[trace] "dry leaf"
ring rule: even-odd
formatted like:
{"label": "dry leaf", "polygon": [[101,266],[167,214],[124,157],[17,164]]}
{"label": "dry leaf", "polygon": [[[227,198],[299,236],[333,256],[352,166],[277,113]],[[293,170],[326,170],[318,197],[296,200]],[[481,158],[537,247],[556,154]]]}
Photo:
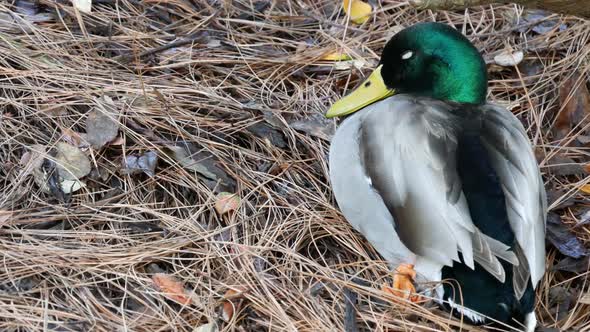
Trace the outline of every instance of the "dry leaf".
{"label": "dry leaf", "polygon": [[357,24],[361,24],[367,21],[372,11],[372,7],[369,4],[359,0],[344,0],[343,5],[345,13],[349,15],[352,22]]}
{"label": "dry leaf", "polygon": [[586,194],[590,194],[590,184],[585,184],[587,185],[584,185],[580,187],[580,191]]}
{"label": "dry leaf", "polygon": [[197,172],[201,181],[209,188],[218,192],[224,191],[233,192],[235,189],[236,181],[228,175],[226,171],[221,167],[222,163],[215,155],[194,143],[180,141],[175,143],[177,145],[167,145],[165,150],[167,155],[179,163],[183,168]]}
{"label": "dry leaf", "polygon": [[72,0],[73,4],[73,6],[79,10],[80,12],[85,13],[87,14],[91,12],[92,0]]}
{"label": "dry leaf", "polygon": [[61,139],[70,144],[74,146],[76,146],[80,147],[82,139],[80,135],[80,134],[69,128],[64,128],[62,131],[62,135]]}
{"label": "dry leaf", "polygon": [[57,166],[58,173],[61,178],[68,180],[76,180],[81,178],[90,173],[91,167],[90,161],[84,153],[77,147],[64,142],[59,142],[56,144],[57,154],[55,158]]}
{"label": "dry leaf", "polygon": [[192,331],[195,332],[215,332],[219,331],[217,324],[215,322],[211,322],[197,327]]}
{"label": "dry leaf", "polygon": [[590,264],[590,261],[588,257],[584,257],[576,259],[570,257],[566,257],[560,261],[555,265],[553,266],[553,270],[572,272],[578,274],[582,273],[587,272]]}
{"label": "dry leaf", "polygon": [[168,146],[167,149],[171,151],[170,156],[179,163],[182,167],[196,172],[212,180],[216,180],[217,176],[213,173],[208,170],[207,167],[193,159],[190,152],[186,148],[179,146]]}
{"label": "dry leaf", "polygon": [[546,237],[552,245],[554,245],[563,255],[574,258],[579,258],[590,254],[583,244],[571,230],[561,221],[561,217],[554,212],[550,212],[547,217],[546,232]]}
{"label": "dry leaf", "polygon": [[289,123],[289,124],[293,129],[304,132],[310,135],[324,139],[329,141],[335,132],[335,126],[334,122],[327,119],[323,116],[314,115],[301,120],[300,120]]}
{"label": "dry leaf", "polygon": [[340,70],[338,71],[344,70],[348,70],[354,67],[355,68],[360,70],[361,69],[367,65],[367,64],[368,63],[363,60],[352,60],[348,61],[341,61],[334,63],[333,68],[335,70]]}
{"label": "dry leaf", "polygon": [[86,121],[87,140],[95,149],[99,149],[108,143],[116,139],[119,129],[118,115],[114,103],[108,96],[104,96],[103,98],[97,99],[98,106],[94,110],[90,112]]}
{"label": "dry leaf", "polygon": [[590,292],[582,295],[579,300],[579,303],[584,304],[590,304]]}
{"label": "dry leaf", "polygon": [[124,174],[132,175],[133,174],[144,173],[151,177],[155,176],[155,170],[157,163],[158,158],[157,153],[152,151],[148,151],[142,155],[130,155],[126,156],[122,170]]}
{"label": "dry leaf", "polygon": [[125,139],[123,137],[119,136],[113,140],[109,142],[109,145],[116,146],[120,146],[125,144]]}
{"label": "dry leaf", "polygon": [[559,99],[561,107],[561,111],[557,115],[552,131],[555,138],[559,140],[567,137],[571,129],[575,127],[581,128],[589,121],[586,118],[590,112],[590,93],[583,79],[581,83],[576,90],[576,84],[580,81],[580,76],[577,72],[559,86]]}
{"label": "dry leaf", "polygon": [[84,133],[79,133],[72,130],[68,128],[66,128],[62,130],[62,134],[61,139],[62,140],[72,145],[76,146],[82,150],[86,150],[90,145],[90,144],[87,140],[87,135]]}
{"label": "dry leaf", "polygon": [[506,67],[515,66],[519,64],[524,58],[524,54],[522,51],[508,52],[510,51],[505,51],[500,54],[495,56],[494,59],[495,63],[500,66]]}
{"label": "dry leaf", "polygon": [[78,180],[62,180],[60,184],[63,193],[68,194],[75,192],[82,188],[86,186],[85,182]]}
{"label": "dry leaf", "polygon": [[588,172],[584,167],[584,165],[577,162],[562,153],[557,153],[550,158],[546,162],[546,166],[551,174],[559,176],[580,175],[584,175]]}
{"label": "dry leaf", "polygon": [[339,61],[352,60],[352,59],[349,55],[339,52],[334,52],[336,51],[327,53],[320,58],[321,60],[332,61]]}
{"label": "dry leaf", "polygon": [[557,19],[551,20],[547,18],[553,14],[553,13],[544,10],[534,9],[528,9],[523,11],[522,15],[517,16],[516,24],[522,27],[517,30],[520,32],[525,32],[532,27],[533,31],[539,34],[545,34],[549,33],[553,31],[563,31],[568,28],[566,24],[562,23]]}
{"label": "dry leaf", "polygon": [[178,280],[174,277],[170,275],[162,273],[156,273],[152,278],[153,281],[160,291],[161,291],[169,298],[183,305],[187,305],[191,303],[190,297],[186,294],[183,283]]}
{"label": "dry leaf", "polygon": [[217,195],[215,205],[215,210],[221,215],[228,213],[237,209],[240,203],[240,198],[235,194],[230,193],[226,192],[222,192]]}
{"label": "dry leaf", "polygon": [[[288,144],[282,131],[276,128],[268,123],[264,122],[258,122],[253,124],[245,129],[250,132],[256,136],[264,140],[268,140],[268,144],[281,148],[287,148]],[[341,63],[340,61],[336,64]]]}
{"label": "dry leaf", "polygon": [[236,301],[246,289],[243,287],[239,287],[236,289],[228,289],[223,296],[224,300],[222,306],[222,317],[224,321],[229,322],[233,317],[235,313],[240,310],[241,305],[241,301]]}
{"label": "dry leaf", "polygon": [[49,193],[50,190],[47,184],[47,177],[45,173],[42,168],[43,163],[46,155],[46,147],[42,145],[37,144],[30,147],[30,151],[28,151],[22,156],[21,161],[24,167],[21,173],[21,176],[26,176],[31,173],[33,174],[33,178],[35,182],[43,192]]}

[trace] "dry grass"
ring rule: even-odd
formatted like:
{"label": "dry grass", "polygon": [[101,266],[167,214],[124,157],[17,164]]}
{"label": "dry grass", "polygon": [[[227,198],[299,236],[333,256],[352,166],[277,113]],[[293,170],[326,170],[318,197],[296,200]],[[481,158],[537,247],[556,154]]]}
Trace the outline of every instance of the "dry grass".
{"label": "dry grass", "polygon": [[[582,74],[576,84],[586,84],[590,63],[590,23],[571,17],[551,16],[569,28],[540,35],[530,32],[531,25],[515,25],[523,9],[510,5],[471,9],[463,13],[415,11],[402,1],[380,1],[373,19],[361,26],[350,25],[336,0],[251,1],[183,0],[157,1],[95,0],[92,15],[78,14],[66,0],[40,0],[47,18],[38,24],[19,14],[0,24],[0,181],[0,208],[6,212],[0,223],[0,329],[4,331],[42,330],[107,331],[191,331],[202,323],[216,321],[223,330],[264,330],[339,331],[345,329],[345,294],[358,297],[356,321],[361,330],[454,330],[462,324],[431,304],[408,308],[390,303],[378,286],[390,278],[387,267],[360,235],[352,231],[337,209],[327,179],[327,153],[330,142],[317,132],[332,123],[320,119],[327,106],[367,74],[392,31],[423,20],[456,24],[482,50],[490,64],[494,56],[509,47],[526,50],[526,61],[517,69],[491,67],[490,99],[507,105],[525,122],[541,156],[547,188],[558,194],[553,205],[569,224],[577,223],[575,212],[589,202],[577,189],[590,179],[584,175],[556,176],[550,166],[554,155],[563,155],[580,164],[590,160],[586,147],[562,144],[586,132],[583,124],[573,129],[564,140],[557,142],[550,129],[561,106],[558,89],[575,70]],[[87,187],[60,201],[55,195],[41,191],[21,158],[35,143],[50,148],[68,136],[63,133],[84,132],[87,114],[107,95],[120,112],[122,144],[86,150],[95,169],[86,179]],[[588,291],[587,274],[561,272],[551,268],[564,258],[549,246],[546,276],[539,290],[538,313],[542,326],[590,331],[590,309],[576,300]],[[164,153],[167,146],[191,142],[207,167],[216,164],[223,181],[217,183],[185,168]],[[169,273],[185,283],[193,302],[183,306],[168,299],[155,287],[151,278],[155,272]],[[160,158],[154,176],[121,174],[121,164],[126,156],[155,150]],[[319,60],[322,54],[339,49],[367,63],[360,69],[335,69],[333,63]],[[219,216],[213,208],[219,190],[235,192],[242,198],[237,213]],[[222,321],[219,310],[223,295],[231,288],[246,290],[234,301],[241,308],[228,323]],[[312,119],[317,136],[295,130],[293,122]],[[567,313],[553,290],[570,291],[571,307]],[[1,13],[15,12],[18,1],[9,0],[0,5]],[[590,231],[584,226],[575,229],[581,241],[590,241]]]}

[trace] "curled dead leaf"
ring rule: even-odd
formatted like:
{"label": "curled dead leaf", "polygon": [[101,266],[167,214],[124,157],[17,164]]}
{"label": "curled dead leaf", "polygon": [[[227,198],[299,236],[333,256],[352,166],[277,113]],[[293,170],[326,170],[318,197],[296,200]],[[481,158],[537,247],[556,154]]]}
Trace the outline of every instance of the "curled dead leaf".
{"label": "curled dead leaf", "polygon": [[234,194],[226,192],[222,192],[217,195],[215,205],[215,210],[221,215],[234,211],[237,209],[240,203],[240,199],[237,194]]}
{"label": "curled dead leaf", "polygon": [[152,278],[152,280],[158,289],[162,292],[169,298],[183,305],[187,305],[191,303],[191,300],[189,296],[187,296],[183,283],[174,277],[170,275],[163,273],[156,273]]}
{"label": "curled dead leaf", "polygon": [[225,293],[223,297],[224,301],[222,303],[222,307],[221,309],[222,313],[222,317],[224,321],[229,322],[234,316],[235,312],[239,311],[241,307],[242,303],[242,299],[241,298],[246,290],[246,287],[235,287],[235,289],[228,289]]}
{"label": "curled dead leaf", "polygon": [[504,51],[494,57],[494,60],[497,65],[504,67],[509,67],[518,65],[524,58],[524,53],[521,51],[509,52],[511,51]]}
{"label": "curled dead leaf", "polygon": [[372,12],[372,7],[371,5],[360,0],[344,0],[343,3],[344,12],[349,15],[351,21],[357,24],[361,24],[365,22],[369,19],[370,15]]}

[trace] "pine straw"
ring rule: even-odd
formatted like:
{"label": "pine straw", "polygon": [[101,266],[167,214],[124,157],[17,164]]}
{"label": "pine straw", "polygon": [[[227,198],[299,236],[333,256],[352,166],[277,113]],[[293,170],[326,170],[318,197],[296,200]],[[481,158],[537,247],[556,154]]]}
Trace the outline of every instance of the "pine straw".
{"label": "pine straw", "polygon": [[[525,50],[527,64],[538,62],[537,70],[520,66],[518,70],[491,66],[490,99],[505,104],[526,123],[530,136],[544,157],[543,165],[558,151],[582,162],[588,161],[587,149],[566,147],[553,139],[550,128],[561,105],[556,90],[575,70],[583,74],[577,84],[585,84],[588,71],[590,23],[571,17],[550,16],[569,27],[540,35],[530,32],[531,25],[515,24],[523,9],[509,5],[470,9],[463,13],[415,11],[404,2],[381,1],[372,20],[361,26],[349,25],[336,0],[276,1],[266,7],[248,0],[220,1],[171,1],[95,0],[92,15],[79,14],[65,1],[40,0],[47,12],[60,14],[45,23],[33,23],[17,14],[13,26],[0,25],[1,128],[3,139],[0,146],[1,178],[0,208],[13,213],[0,227],[0,246],[3,256],[0,272],[0,329],[5,330],[154,331],[169,330],[190,331],[203,323],[216,321],[223,330],[266,330],[337,331],[345,329],[346,296],[358,295],[356,322],[361,330],[475,330],[431,304],[408,306],[394,304],[379,287],[392,279],[387,266],[366,241],[351,229],[336,207],[327,179],[328,140],[292,129],[292,121],[310,119],[318,122],[326,108],[367,74],[393,31],[417,22],[434,20],[457,25],[484,53],[488,62],[507,48]],[[124,144],[88,152],[96,171],[87,178],[88,186],[63,203],[39,189],[19,159],[34,143],[54,147],[67,129],[83,133],[86,116],[104,94],[112,98],[120,112]],[[547,263],[548,271],[540,286],[537,310],[541,325],[563,329],[589,327],[590,309],[579,303],[558,318],[551,287],[588,292],[584,274],[557,272],[550,268],[563,258],[550,246]],[[225,186],[242,197],[238,212],[220,217],[213,208],[220,186],[214,187],[167,156],[164,149],[171,142],[191,142],[207,153],[235,182]],[[164,271],[180,279],[191,294],[193,304],[182,306],[166,298],[152,283],[152,273]],[[155,150],[160,158],[155,176],[121,174],[123,157]],[[577,191],[587,178],[553,176],[547,166],[542,166],[548,187],[565,192],[552,207],[575,196],[579,206],[587,201]],[[223,294],[230,288],[243,289],[240,311],[228,322],[222,322],[219,309]],[[338,49],[366,62],[362,69],[337,70],[320,56]],[[590,237],[587,227],[575,228],[586,243]],[[1,12],[12,12],[14,0],[0,5]],[[586,128],[575,128],[566,139],[573,139]],[[266,134],[253,129],[265,126]]]}

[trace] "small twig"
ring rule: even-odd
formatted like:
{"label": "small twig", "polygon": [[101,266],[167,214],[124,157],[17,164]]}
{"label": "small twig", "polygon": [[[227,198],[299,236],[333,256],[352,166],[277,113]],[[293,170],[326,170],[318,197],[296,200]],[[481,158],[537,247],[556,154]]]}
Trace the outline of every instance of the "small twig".
{"label": "small twig", "polygon": [[[205,31],[199,31],[189,36],[169,43],[158,47],[141,52],[138,56],[138,58],[142,58],[151,55],[162,52],[169,49],[179,47],[184,45],[203,41],[207,38],[209,34]],[[112,59],[122,64],[126,64],[130,62],[135,58],[133,54],[127,54],[118,56]]]}

